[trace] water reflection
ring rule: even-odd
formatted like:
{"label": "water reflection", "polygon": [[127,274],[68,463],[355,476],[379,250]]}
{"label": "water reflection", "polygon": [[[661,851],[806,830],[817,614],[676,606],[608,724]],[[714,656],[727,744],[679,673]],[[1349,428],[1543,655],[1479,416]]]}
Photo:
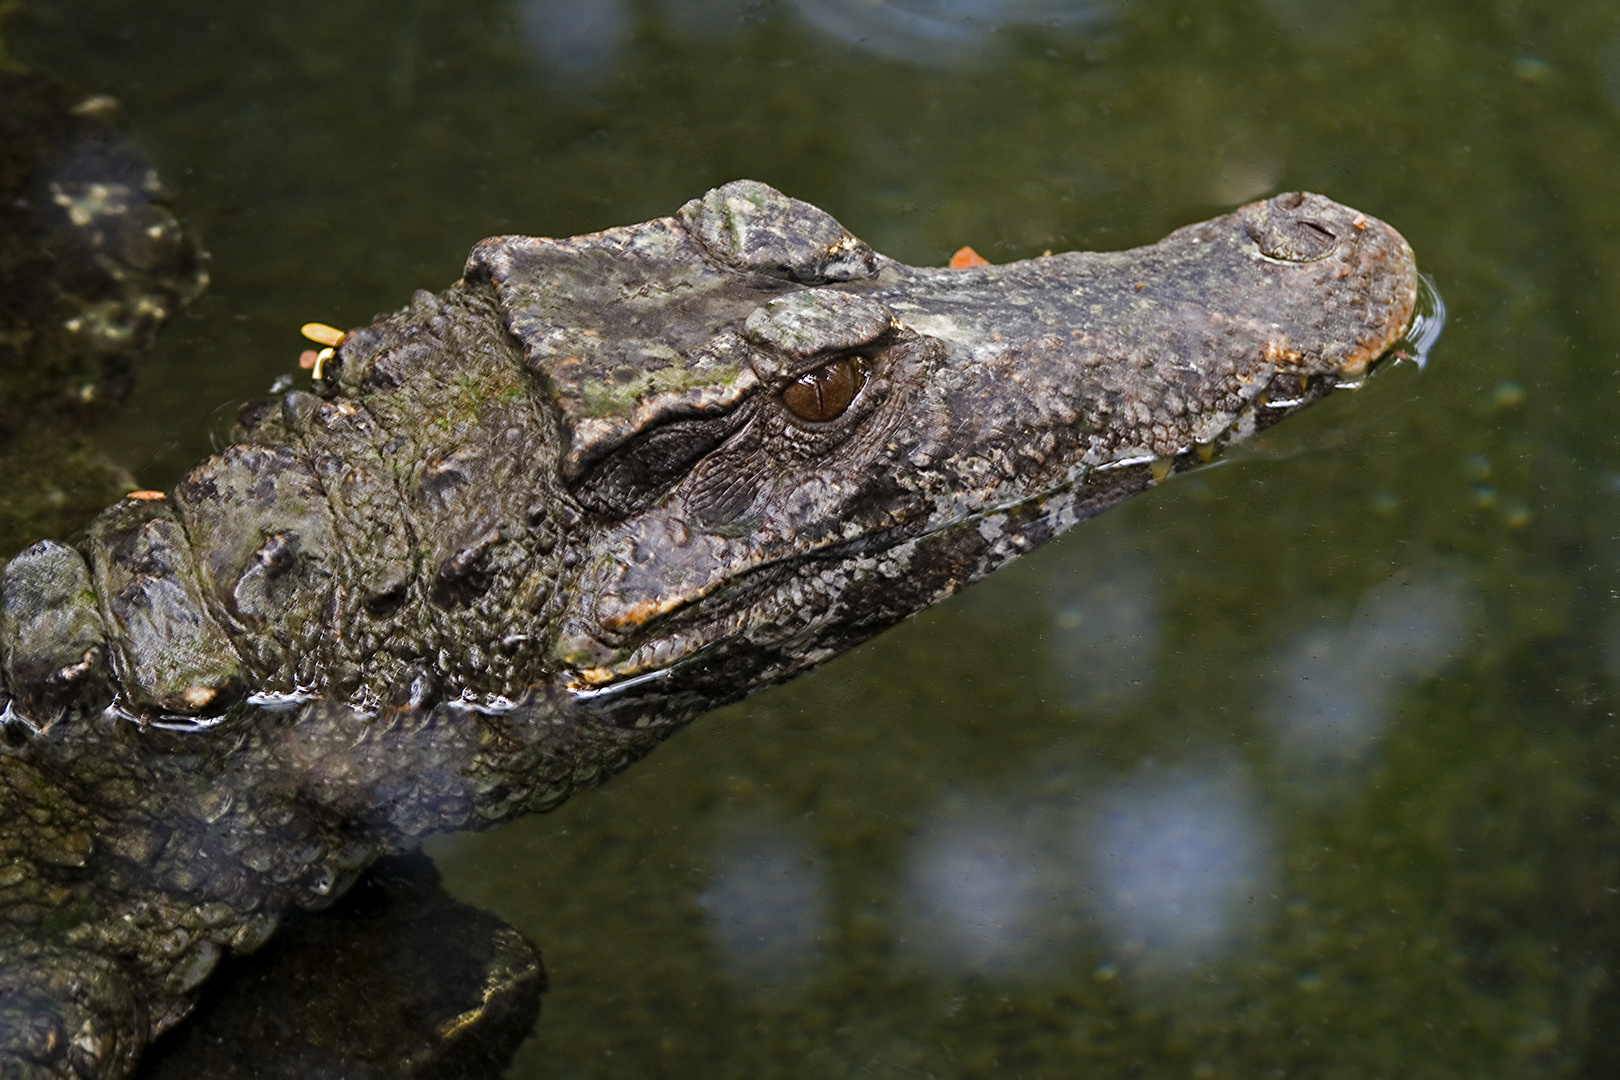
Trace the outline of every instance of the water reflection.
{"label": "water reflection", "polygon": [[160,188],[156,174],[130,147],[105,139],[89,139],[73,145],[50,172],[47,189],[53,202],[65,212],[75,227],[91,225],[98,217],[116,218],[150,202]]}
{"label": "water reflection", "polygon": [[676,30],[693,35],[720,34],[748,24],[766,21],[778,10],[778,0],[665,0],[659,10],[663,22]]}
{"label": "water reflection", "polygon": [[1353,616],[1345,625],[1302,632],[1277,654],[1268,709],[1280,753],[1293,771],[1317,774],[1363,759],[1386,727],[1394,695],[1411,682],[1430,676],[1458,652],[1473,621],[1476,602],[1471,589],[1460,577],[1440,571],[1398,574],[1364,594]]}
{"label": "water reflection", "polygon": [[1094,25],[1113,13],[1115,5],[1107,0],[887,0],[794,0],[794,6],[802,18],[819,30],[869,52],[894,59],[925,62],[980,48],[1000,29],[1022,25],[1071,30]]}
{"label": "water reflection", "polygon": [[1138,775],[1103,785],[1072,783],[1075,794],[1015,811],[983,802],[949,810],[913,843],[901,911],[909,950],[935,970],[1007,977],[1054,976],[1071,979],[1077,969],[1115,970],[1121,965],[1147,975],[1213,960],[1251,935],[1268,913],[1277,871],[1269,828],[1240,763],[1216,752],[1213,765],[1187,770],[1143,769]]}
{"label": "water reflection", "polygon": [[1620,687],[1620,610],[1610,614],[1607,620],[1603,640],[1603,657],[1605,669],[1612,683]]}
{"label": "water reflection", "polygon": [[1362,39],[1368,28],[1369,14],[1365,0],[1266,0],[1266,5],[1282,25],[1298,40],[1307,45],[1341,50],[1353,47]]}
{"label": "water reflection", "polygon": [[1075,836],[1085,896],[1111,947],[1141,970],[1173,969],[1214,958],[1259,926],[1270,906],[1277,870],[1268,825],[1251,793],[1242,769],[1234,764],[1223,769],[1155,775],[1151,770],[1103,795],[1083,820]]}
{"label": "water reflection", "polygon": [[1137,704],[1151,686],[1159,658],[1161,625],[1159,592],[1152,566],[1142,554],[1125,550],[1095,553],[1083,568],[1065,564],[1054,585],[1052,631],[1048,638],[1051,673],[1063,683],[1068,702],[1085,712],[1117,712]]}
{"label": "water reflection", "polygon": [[1042,821],[1026,817],[1023,821],[994,808],[978,807],[969,814],[952,816],[917,838],[911,854],[907,893],[907,941],[926,963],[937,968],[997,974],[1026,973],[1037,966],[1068,913],[1056,882],[1061,873],[1042,843]]}
{"label": "water reflection", "polygon": [[1209,198],[1217,204],[1235,206],[1255,200],[1274,190],[1283,174],[1283,162],[1271,148],[1241,144],[1220,154],[1208,188]]}
{"label": "water reflection", "polygon": [[552,78],[587,77],[615,62],[631,37],[632,17],[626,0],[516,0],[515,15],[518,29],[530,58],[543,73]]}
{"label": "water reflection", "polygon": [[1599,77],[1609,102],[1615,109],[1620,109],[1620,36],[1608,43],[1599,56]]}
{"label": "water reflection", "polygon": [[[788,0],[792,11],[815,29],[871,53],[891,59],[928,63],[981,50],[1003,28],[1026,26],[1069,31],[1096,25],[1114,14],[1119,0]],[[591,77],[616,63],[633,35],[634,13],[626,0],[514,0],[516,24],[531,58],[546,75],[558,79]],[[745,0],[666,0],[655,9],[661,22],[677,30],[693,34],[721,33],[745,23],[773,16],[780,10],[776,4]]]}
{"label": "water reflection", "polygon": [[725,970],[739,983],[766,988],[804,979],[816,961],[827,921],[824,876],[813,851],[798,837],[785,829],[762,829],[732,840],[717,851],[718,870],[697,901],[705,915],[710,937]]}

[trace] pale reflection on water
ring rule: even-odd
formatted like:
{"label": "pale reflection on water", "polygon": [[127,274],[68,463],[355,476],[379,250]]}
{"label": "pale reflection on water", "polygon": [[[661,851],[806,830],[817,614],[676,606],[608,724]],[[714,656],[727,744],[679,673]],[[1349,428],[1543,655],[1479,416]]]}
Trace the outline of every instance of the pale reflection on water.
{"label": "pale reflection on water", "polygon": [[1125,970],[1150,975],[1217,960],[1229,949],[1250,939],[1267,917],[1276,890],[1277,868],[1270,827],[1240,763],[1216,750],[1199,769],[1143,769],[1100,787],[1076,785],[1075,797],[1015,812],[983,802],[951,809],[916,839],[909,855],[902,915],[905,942],[911,955],[940,974],[973,973],[1006,977],[1071,976],[1076,969]]}
{"label": "pale reflection on water", "polygon": [[1299,41],[1317,48],[1339,50],[1354,47],[1364,37],[1371,14],[1366,0],[1266,0],[1265,6],[1270,9],[1281,25]]}
{"label": "pale reflection on water", "polygon": [[1602,48],[1599,54],[1599,67],[1600,79],[1608,101],[1616,110],[1620,110],[1620,34]]}
{"label": "pale reflection on water", "polygon": [[1052,629],[1048,636],[1049,672],[1063,683],[1066,700],[1082,712],[1103,713],[1122,711],[1142,701],[1152,684],[1160,656],[1161,622],[1158,584],[1151,563],[1140,553],[1122,550],[1093,558],[1083,566],[1061,563],[1053,576]]}
{"label": "pale reflection on water", "polygon": [[1034,973],[1052,959],[1050,948],[1061,943],[1072,905],[1063,887],[1063,870],[1048,846],[1050,829],[1044,813],[1015,815],[993,806],[978,805],[943,820],[914,840],[906,870],[905,941],[912,953],[927,966],[948,971],[967,971],[1008,975]]}
{"label": "pale reflection on water", "polygon": [[588,76],[616,62],[629,42],[633,28],[633,15],[625,0],[515,0],[514,13],[518,29],[529,57],[543,74],[558,80]]}
{"label": "pale reflection on water", "polygon": [[1143,971],[1171,970],[1214,959],[1258,930],[1269,912],[1276,887],[1277,867],[1270,829],[1240,765],[1230,761],[1224,768],[1161,772],[1149,768],[1102,795],[1083,817],[1075,834],[1077,867],[1087,901],[1111,950]]}
{"label": "pale reflection on water", "polygon": [[827,919],[824,871],[815,851],[790,829],[756,822],[748,834],[731,838],[715,851],[717,868],[707,888],[700,895],[697,902],[705,915],[710,938],[723,969],[738,983],[760,987],[775,987],[807,978],[819,956],[819,942],[825,932]]}
{"label": "pale reflection on water", "polygon": [[1029,26],[1072,30],[1097,24],[1113,13],[1115,5],[1105,0],[890,0],[878,4],[868,0],[793,0],[800,17],[821,31],[883,57],[923,63],[982,48],[996,32],[1008,27]]}
{"label": "pale reflection on water", "polygon": [[1386,728],[1397,693],[1414,682],[1433,675],[1460,651],[1478,618],[1474,590],[1460,577],[1442,570],[1402,572],[1364,593],[1352,617],[1345,624],[1301,631],[1275,655],[1266,710],[1285,769],[1296,779],[1325,779],[1343,766],[1364,760]]}
{"label": "pale reflection on water", "polygon": [[[815,30],[862,50],[887,58],[922,63],[967,59],[987,47],[1001,30],[1023,26],[1070,31],[1098,25],[1113,16],[1124,0],[798,0],[665,0],[640,10],[667,26],[688,34],[722,34],[747,24],[790,13]],[[515,21],[526,50],[538,70],[552,81],[591,80],[617,64],[635,34],[638,11],[626,0],[513,0]]]}

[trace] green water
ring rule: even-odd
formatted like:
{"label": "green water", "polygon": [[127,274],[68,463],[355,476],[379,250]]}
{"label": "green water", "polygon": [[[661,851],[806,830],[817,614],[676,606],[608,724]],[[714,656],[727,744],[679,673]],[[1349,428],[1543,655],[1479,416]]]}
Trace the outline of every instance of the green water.
{"label": "green water", "polygon": [[564,235],[658,216],[720,181],[754,176],[819,204],[890,256],[939,265],[962,243],[999,262],[1051,249],[1131,246],[1269,191],[1312,188],[1392,222],[1407,235],[1452,313],[1427,370],[1401,365],[1279,427],[1232,461],[1157,490],[807,678],[705,718],[625,776],[547,816],[430,846],[456,895],[496,911],[542,945],[553,984],[511,1077],[1608,1077],[1620,1072],[1620,593],[1620,455],[1609,418],[1620,408],[1620,9],[1607,0],[1272,0],[1049,2],[398,0],[388,3],[26,0],[5,27],[15,57],[121,99],[131,128],[213,253],[211,292],[168,331],[104,447],[158,488],[206,453],[229,408],[295,367],[304,320],[350,325],[454,279],[472,242],[501,231]]}

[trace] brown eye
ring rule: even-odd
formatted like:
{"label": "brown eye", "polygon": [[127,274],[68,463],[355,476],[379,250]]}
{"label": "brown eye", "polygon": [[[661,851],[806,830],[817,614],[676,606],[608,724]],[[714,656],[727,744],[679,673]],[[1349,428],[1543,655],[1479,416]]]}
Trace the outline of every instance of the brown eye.
{"label": "brown eye", "polygon": [[826,422],[834,419],[845,411],[863,387],[866,380],[866,365],[859,356],[842,356],[799,377],[782,392],[782,399],[787,408],[801,419],[813,422]]}

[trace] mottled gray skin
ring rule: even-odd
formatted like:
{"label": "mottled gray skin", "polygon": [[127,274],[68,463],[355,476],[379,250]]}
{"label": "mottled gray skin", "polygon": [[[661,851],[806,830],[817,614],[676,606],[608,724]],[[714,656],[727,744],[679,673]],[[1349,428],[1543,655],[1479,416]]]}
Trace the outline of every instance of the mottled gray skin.
{"label": "mottled gray skin", "polygon": [[236,445],[196,467],[166,499],[127,499],[104,513],[79,549],[43,542],[14,559],[0,580],[0,640],[9,695],[0,771],[0,1057],[5,1075],[124,1077],[147,1040],[178,1021],[222,951],[256,948],[288,907],[329,904],[379,852],[405,850],[433,831],[478,827],[557,803],[624,767],[694,715],[821,662],[1085,519],[1360,376],[1410,323],[1417,290],[1411,251],[1392,228],[1315,195],[1281,195],[1127,253],[1062,255],[974,270],[914,269],[875,254],[822,211],[745,180],[711,192],[670,218],[566,240],[502,237],[475,247],[461,282],[347,336],[313,388],[244,408]]}

